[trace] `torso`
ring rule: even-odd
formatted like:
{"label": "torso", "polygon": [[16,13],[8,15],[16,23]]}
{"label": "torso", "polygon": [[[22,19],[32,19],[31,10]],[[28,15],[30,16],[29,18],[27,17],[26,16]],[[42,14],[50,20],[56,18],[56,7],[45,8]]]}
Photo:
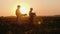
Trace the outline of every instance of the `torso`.
{"label": "torso", "polygon": [[21,16],[21,14],[20,10],[17,9],[16,12],[16,16]]}

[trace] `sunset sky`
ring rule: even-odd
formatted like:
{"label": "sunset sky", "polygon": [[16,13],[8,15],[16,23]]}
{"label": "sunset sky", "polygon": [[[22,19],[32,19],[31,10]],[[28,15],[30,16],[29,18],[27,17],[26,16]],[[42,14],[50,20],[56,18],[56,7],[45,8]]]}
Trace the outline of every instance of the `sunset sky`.
{"label": "sunset sky", "polygon": [[31,7],[35,10],[33,10],[37,15],[38,16],[49,16],[56,15],[60,15],[60,0],[0,0],[0,16],[15,16],[16,5],[22,2],[27,3],[29,6],[30,4],[30,8]]}

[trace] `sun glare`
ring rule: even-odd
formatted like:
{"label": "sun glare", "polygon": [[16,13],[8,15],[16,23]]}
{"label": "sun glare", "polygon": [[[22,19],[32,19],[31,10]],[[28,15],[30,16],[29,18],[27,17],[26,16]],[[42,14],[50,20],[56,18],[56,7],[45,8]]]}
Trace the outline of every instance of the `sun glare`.
{"label": "sun glare", "polygon": [[28,15],[29,14],[30,6],[29,4],[25,3],[20,3],[21,7],[20,10],[22,14],[27,14]]}
{"label": "sun glare", "polygon": [[20,10],[22,14],[26,14],[26,12],[27,8],[22,6],[20,9]]}
{"label": "sun glare", "polygon": [[21,6],[20,10],[22,14],[26,14],[29,15],[30,5],[29,4],[24,2],[19,2],[21,3],[16,3],[12,6],[11,10],[11,14],[15,16],[16,16],[15,12],[17,8],[17,5],[20,5]]}

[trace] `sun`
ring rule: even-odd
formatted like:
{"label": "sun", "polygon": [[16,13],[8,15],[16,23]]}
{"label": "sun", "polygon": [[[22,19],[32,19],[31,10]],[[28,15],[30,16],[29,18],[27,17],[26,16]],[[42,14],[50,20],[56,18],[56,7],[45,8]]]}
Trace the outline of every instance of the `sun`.
{"label": "sun", "polygon": [[20,3],[21,8],[20,9],[21,13],[23,14],[27,14],[28,15],[29,14],[30,6],[29,4],[25,3]]}
{"label": "sun", "polygon": [[21,6],[20,11],[22,14],[27,14],[28,17],[29,15],[30,7],[31,7],[28,3],[24,2],[19,2],[21,3],[16,3],[11,6],[10,10],[11,12],[10,11],[11,15],[16,16],[16,15],[15,12],[16,14],[17,5],[20,5]]}

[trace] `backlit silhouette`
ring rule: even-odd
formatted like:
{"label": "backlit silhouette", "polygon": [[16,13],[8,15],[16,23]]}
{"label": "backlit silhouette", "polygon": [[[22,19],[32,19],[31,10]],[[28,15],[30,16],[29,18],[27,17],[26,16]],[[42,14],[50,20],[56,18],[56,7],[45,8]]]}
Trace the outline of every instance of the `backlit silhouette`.
{"label": "backlit silhouette", "polygon": [[31,11],[33,11],[33,8],[30,8],[29,15],[29,24],[32,25],[34,21],[34,17],[37,15]]}
{"label": "backlit silhouette", "polygon": [[17,20],[19,23],[19,19],[21,22],[21,16],[20,7],[22,6],[18,5],[16,11]]}
{"label": "backlit silhouette", "polygon": [[22,6],[18,5],[16,10],[17,22],[20,23],[22,22],[22,16],[25,16],[27,14],[22,14],[20,10],[20,7]]}
{"label": "backlit silhouette", "polygon": [[[60,11],[59,9],[60,9],[60,0],[0,0],[0,34],[59,34],[60,33],[60,13],[59,13]],[[17,4],[18,4],[18,5]],[[16,5],[17,5],[17,6]]]}

